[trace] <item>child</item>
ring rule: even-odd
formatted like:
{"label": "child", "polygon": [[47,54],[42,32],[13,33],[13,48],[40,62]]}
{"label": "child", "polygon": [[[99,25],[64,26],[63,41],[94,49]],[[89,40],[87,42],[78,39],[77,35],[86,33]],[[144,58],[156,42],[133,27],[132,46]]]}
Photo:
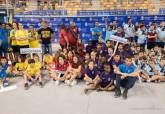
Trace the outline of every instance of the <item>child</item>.
{"label": "child", "polygon": [[108,54],[106,56],[107,62],[111,63],[112,58],[114,53],[113,47],[109,47],[108,50]]}
{"label": "child", "polygon": [[46,53],[43,58],[43,69],[47,70],[51,67],[53,60],[52,54],[51,56],[49,53]]}
{"label": "child", "polygon": [[67,56],[67,62],[70,63],[73,61],[74,52],[70,50],[69,49]]}
{"label": "child", "polygon": [[100,73],[104,70],[103,65],[106,61],[106,57],[102,54],[98,56],[100,57],[99,58],[97,62],[97,66],[98,74],[102,74]]}
{"label": "child", "polygon": [[140,25],[140,30],[139,28],[137,32],[138,40],[139,41],[137,41],[141,48],[142,47],[144,50],[145,46],[145,45],[147,37],[147,33],[144,25]]}
{"label": "child", "polygon": [[76,84],[77,84],[77,82],[76,78],[80,78],[81,76],[82,67],[79,57],[78,59],[78,55],[76,55],[73,57],[73,61],[72,62],[69,66],[65,74],[66,79],[65,82],[68,86],[72,86]]}
{"label": "child", "polygon": [[106,34],[105,41],[108,41],[110,39],[111,35],[113,35],[114,34],[113,27],[111,24],[110,27],[109,25],[106,31]]}
{"label": "child", "polygon": [[[1,86],[6,87],[4,86],[8,86],[8,81],[6,79],[6,75],[7,75],[5,71],[3,70],[2,69],[2,64],[0,64],[0,89],[3,88]],[[4,85],[1,85],[2,84]]]}
{"label": "child", "polygon": [[37,31],[34,30],[33,25],[29,25],[28,38],[29,36],[29,47],[32,48],[39,48],[39,44],[38,35]]}
{"label": "child", "polygon": [[64,75],[67,70],[68,66],[68,64],[65,59],[65,56],[64,55],[60,55],[58,58],[58,60],[55,65],[55,72],[52,74],[54,75],[53,78],[55,82],[56,80],[56,85],[59,85],[61,83],[59,82],[64,82],[66,78],[65,75]]}
{"label": "child", "polygon": [[19,55],[21,56],[18,56],[18,60],[14,68],[14,69],[13,73],[18,76],[23,76],[24,74],[25,69],[25,65],[23,56]]}
{"label": "child", "polygon": [[112,64],[114,71],[118,68],[119,65],[123,63],[121,60],[120,55],[120,53],[116,53],[113,58],[112,63]]}
{"label": "child", "polygon": [[99,78],[97,69],[95,68],[95,64],[93,60],[89,60],[87,64],[88,67],[85,69],[85,75],[84,80],[85,80],[87,84],[96,83],[97,83],[97,82]]}
{"label": "child", "polygon": [[163,57],[160,61],[160,64],[156,64],[155,66],[155,70],[158,71],[156,73],[158,74],[156,74],[148,80],[151,81],[156,81],[154,80],[159,81],[165,81],[165,61]]}
{"label": "child", "polygon": [[115,89],[114,82],[115,76],[112,70],[110,65],[107,63],[105,63],[104,66],[104,72],[101,73],[99,77],[100,81],[99,83],[98,90],[105,91],[113,91]]}
{"label": "child", "polygon": [[107,63],[105,64],[104,65],[104,72],[101,73],[98,79],[95,83],[90,84],[86,89],[85,87],[84,93],[85,91],[85,95],[89,90],[96,90],[96,89],[104,91],[111,91],[115,89],[115,87],[113,83],[114,82],[114,78],[115,78],[113,73],[112,72],[110,65]]}
{"label": "child", "polygon": [[42,78],[41,77],[41,73],[39,68],[38,65],[35,64],[35,60],[33,59],[29,59],[28,64],[29,62],[29,64],[26,70],[25,69],[24,80],[25,82],[24,86],[26,90],[29,89],[29,85],[28,82],[30,82],[34,83],[39,80],[39,84],[41,88],[43,87]]}
{"label": "child", "polygon": [[86,51],[86,53],[91,53],[93,51],[93,47],[91,39],[88,43],[88,44],[85,49]]}
{"label": "child", "polygon": [[33,57],[35,61],[35,67],[39,70],[41,70],[42,65],[40,61],[39,56],[36,54],[34,54]]}

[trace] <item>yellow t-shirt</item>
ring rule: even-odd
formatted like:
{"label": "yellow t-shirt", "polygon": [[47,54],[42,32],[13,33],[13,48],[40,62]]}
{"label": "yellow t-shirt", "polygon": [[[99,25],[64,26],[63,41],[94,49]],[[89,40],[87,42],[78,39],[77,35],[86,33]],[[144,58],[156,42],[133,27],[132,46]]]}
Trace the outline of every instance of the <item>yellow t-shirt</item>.
{"label": "yellow t-shirt", "polygon": [[15,38],[16,31],[14,29],[10,31],[10,37],[12,41],[12,46],[16,46],[17,44],[17,40]]}
{"label": "yellow t-shirt", "polygon": [[40,70],[42,66],[41,62],[36,62],[35,65],[36,68]]}
{"label": "yellow t-shirt", "polygon": [[16,63],[15,68],[18,70],[25,70],[25,63]]}
{"label": "yellow t-shirt", "polygon": [[27,70],[28,64],[29,66],[28,61],[29,59],[26,59],[24,63],[25,70],[26,68]]}
{"label": "yellow t-shirt", "polygon": [[50,55],[44,55],[43,61],[49,64],[51,64],[53,61],[53,57]]}
{"label": "yellow t-shirt", "polygon": [[29,45],[28,36],[28,31],[26,30],[17,30],[15,36],[17,38],[24,38],[26,40],[17,40],[17,44],[18,46],[22,46]]}
{"label": "yellow t-shirt", "polygon": [[30,66],[29,64],[26,70],[26,73],[30,76],[34,76],[39,72],[41,71],[37,68],[35,66],[34,68],[30,67]]}
{"label": "yellow t-shirt", "polygon": [[[39,46],[38,33],[37,32],[31,33],[33,32],[28,32],[29,43],[29,47],[32,48],[39,48]],[[32,38],[33,38],[33,39],[32,40]]]}

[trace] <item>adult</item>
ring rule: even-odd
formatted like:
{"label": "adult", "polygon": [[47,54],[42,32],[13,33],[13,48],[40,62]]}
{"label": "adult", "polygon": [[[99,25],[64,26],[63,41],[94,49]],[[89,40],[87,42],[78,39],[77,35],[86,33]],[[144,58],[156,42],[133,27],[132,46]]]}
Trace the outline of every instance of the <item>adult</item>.
{"label": "adult", "polygon": [[24,27],[20,22],[18,25],[18,30],[16,30],[15,36],[17,43],[18,52],[20,52],[20,49],[23,48],[29,48],[28,34],[28,31],[24,29]]}
{"label": "adult", "polygon": [[135,39],[135,28],[133,24],[132,23],[132,19],[130,18],[128,18],[127,22],[124,26],[125,38],[130,39],[131,39],[132,42],[137,42],[137,39]]}
{"label": "adult", "polygon": [[0,48],[0,54],[3,56],[5,56],[7,52],[8,46],[8,34],[6,33],[8,33],[6,29],[6,25],[7,24],[3,23],[0,29],[0,46],[1,50]]}
{"label": "adult", "polygon": [[59,37],[60,35],[59,42],[62,49],[70,47],[69,46],[68,35],[68,31],[65,25],[66,24],[62,24],[59,31]]}
{"label": "adult", "polygon": [[17,47],[17,41],[15,36],[16,32],[18,29],[18,24],[14,22],[13,22],[12,26],[12,30],[10,31],[10,35],[11,45],[13,52],[16,52],[14,53],[18,52],[19,52],[19,51]]}
{"label": "adult", "polygon": [[68,29],[68,39],[69,43],[72,48],[76,47],[78,39],[80,38],[79,30],[78,29],[73,21],[70,21],[70,25]]}
{"label": "adult", "polygon": [[125,57],[125,63],[122,64],[117,67],[119,68],[115,70],[116,75],[117,73],[116,78],[116,84],[115,97],[119,97],[121,96],[121,92],[120,87],[122,86],[124,88],[123,97],[125,99],[127,99],[127,94],[129,89],[131,89],[134,85],[136,81],[136,79],[138,76],[138,72],[132,62],[132,58],[129,56],[130,57]]}
{"label": "adult", "polygon": [[93,46],[97,46],[96,45],[98,42],[99,36],[103,35],[102,34],[102,30],[99,26],[99,22],[97,20],[95,23],[95,27],[91,29],[92,35],[92,40]]}
{"label": "adult", "polygon": [[52,54],[52,45],[51,40],[53,36],[54,38],[54,32],[48,25],[47,21],[42,21],[41,23],[41,27],[38,31],[39,40],[40,38],[42,42],[41,45],[42,43],[42,49],[44,55],[47,51],[49,54]]}

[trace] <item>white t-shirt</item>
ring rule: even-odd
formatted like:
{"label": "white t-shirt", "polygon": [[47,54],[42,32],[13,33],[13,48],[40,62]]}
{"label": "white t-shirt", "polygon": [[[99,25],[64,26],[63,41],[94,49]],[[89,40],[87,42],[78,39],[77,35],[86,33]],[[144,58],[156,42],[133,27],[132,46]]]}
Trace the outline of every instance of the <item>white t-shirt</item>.
{"label": "white t-shirt", "polygon": [[157,30],[158,37],[160,41],[165,41],[165,27],[161,28],[162,27],[158,27]]}
{"label": "white t-shirt", "polygon": [[127,24],[124,25],[125,32],[125,36],[126,38],[129,37],[134,37],[135,36],[134,31],[134,25],[132,23],[130,26]]}
{"label": "white t-shirt", "polygon": [[138,29],[137,33],[136,31],[138,38],[138,42],[137,40],[138,44],[142,44],[145,43],[145,42],[147,38],[146,33],[145,35],[145,31],[143,31],[140,29]]}

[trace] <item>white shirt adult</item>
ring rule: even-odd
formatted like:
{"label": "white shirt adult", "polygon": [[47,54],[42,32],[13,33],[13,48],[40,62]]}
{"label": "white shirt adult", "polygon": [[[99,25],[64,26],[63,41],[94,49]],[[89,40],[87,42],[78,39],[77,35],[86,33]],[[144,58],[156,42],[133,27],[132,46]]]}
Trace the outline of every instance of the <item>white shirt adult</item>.
{"label": "white shirt adult", "polygon": [[133,24],[125,24],[124,26],[125,36],[126,38],[135,37],[135,28]]}
{"label": "white shirt adult", "polygon": [[165,40],[165,27],[163,25],[162,27],[158,27],[157,30],[158,37],[158,41],[164,42]]}

